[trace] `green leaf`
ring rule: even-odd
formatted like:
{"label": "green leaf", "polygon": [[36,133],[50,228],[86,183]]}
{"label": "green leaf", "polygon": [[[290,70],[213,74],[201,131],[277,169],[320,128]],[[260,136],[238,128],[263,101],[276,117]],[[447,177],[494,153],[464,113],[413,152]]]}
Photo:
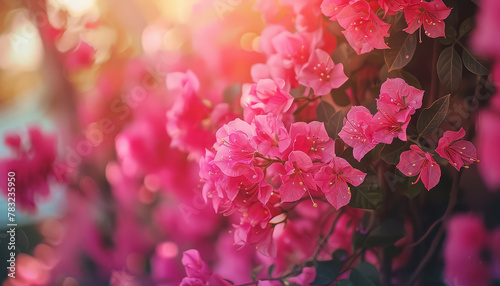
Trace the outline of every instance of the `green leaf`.
{"label": "green leaf", "polygon": [[332,115],[325,124],[325,128],[330,138],[331,138],[335,140],[337,137],[343,126],[344,116],[344,115],[341,109]]}
{"label": "green leaf", "polygon": [[470,17],[465,20],[464,20],[460,26],[459,31],[459,35],[460,39],[462,37],[471,31],[474,27],[474,19],[471,17]]}
{"label": "green leaf", "polygon": [[386,162],[393,165],[397,165],[399,162],[401,152],[402,152],[409,149],[410,143],[407,141],[402,141],[398,139],[396,139],[390,144],[386,144],[382,150],[381,153],[381,158]]}
{"label": "green leaf", "polygon": [[457,36],[457,32],[455,28],[450,25],[446,25],[445,30],[445,37],[441,37],[439,38],[439,42],[444,45],[451,45],[455,40]]}
{"label": "green leaf", "polygon": [[317,107],[316,111],[317,119],[318,121],[326,123],[331,116],[335,113],[335,109],[333,106],[326,102],[322,100],[321,100]]}
{"label": "green leaf", "polygon": [[373,265],[367,262],[362,262],[352,269],[349,279],[352,283],[353,286],[379,286],[381,285],[377,268]]}
{"label": "green leaf", "polygon": [[353,286],[352,282],[348,279],[343,279],[341,281],[340,279],[337,283],[337,286]]}
{"label": "green leaf", "polygon": [[419,133],[419,137],[430,133],[437,129],[445,118],[447,114],[449,106],[450,96],[451,95],[447,95],[440,98],[433,103],[430,107],[423,110],[420,115],[417,122],[417,129]]}
{"label": "green leaf", "polygon": [[424,189],[425,188],[421,180],[417,183],[415,184],[412,183],[417,179],[413,178],[407,178],[406,185],[398,189],[404,194],[404,195],[411,199],[412,199],[418,196]]}
{"label": "green leaf", "polygon": [[464,47],[462,54],[462,60],[464,64],[464,65],[468,70],[477,75],[487,75],[489,72],[487,68],[475,57],[466,49]]}
{"label": "green leaf", "polygon": [[397,241],[405,236],[405,231],[403,221],[399,219],[395,218],[389,218],[384,221],[379,225],[372,230],[368,235],[365,242],[366,247],[370,248],[377,247],[383,247],[388,246],[393,244]]}
{"label": "green leaf", "polygon": [[263,267],[263,265],[260,265],[251,270],[251,275],[252,281],[256,281],[256,278],[262,269]]}
{"label": "green leaf", "polygon": [[349,255],[345,249],[339,249],[332,253],[332,260],[324,261],[319,261],[315,267],[316,271],[316,275],[315,280],[310,284],[317,285],[326,285],[331,283],[336,280],[341,270]]}
{"label": "green leaf", "polygon": [[[402,70],[393,70],[390,72],[388,72],[388,68],[385,64],[381,69],[379,73],[379,77],[381,81],[385,81],[388,78],[400,78],[404,79],[406,83],[410,85],[419,89],[422,89],[422,86],[418,79],[412,74],[410,72],[400,69]],[[380,91],[380,87],[379,86],[378,91]]]}
{"label": "green leaf", "polygon": [[268,277],[271,278],[272,278],[274,269],[275,268],[275,264],[271,264],[268,269]]}
{"label": "green leaf", "polygon": [[411,60],[413,56],[416,49],[417,39],[416,34],[398,33],[399,35],[395,35],[389,38],[389,44],[390,49],[386,49],[384,52],[385,61],[388,67],[389,72],[396,69],[400,69],[407,65]]}
{"label": "green leaf", "polygon": [[462,63],[459,55],[457,51],[451,46],[444,49],[441,53],[438,59],[437,66],[437,72],[440,80],[443,86],[449,91],[453,93],[459,88],[462,76]]}
{"label": "green leaf", "polygon": [[375,210],[379,208],[383,203],[383,195],[380,181],[376,173],[368,174],[366,177],[364,182],[360,185],[356,187],[351,187],[351,199],[348,205],[353,208],[364,209],[371,209]]}

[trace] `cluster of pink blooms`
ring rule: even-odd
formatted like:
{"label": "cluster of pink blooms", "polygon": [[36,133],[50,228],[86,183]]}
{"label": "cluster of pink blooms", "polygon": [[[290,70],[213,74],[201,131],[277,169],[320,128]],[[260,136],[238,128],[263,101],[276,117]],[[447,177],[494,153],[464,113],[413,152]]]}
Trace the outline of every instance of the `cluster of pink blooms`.
{"label": "cluster of pink blooms", "polygon": [[321,9],[324,15],[328,17],[333,21],[337,21],[341,27],[346,29],[342,32],[353,49],[359,54],[363,54],[371,51],[374,49],[389,49],[383,37],[389,37],[389,30],[391,25],[383,21],[377,14],[379,8],[384,10],[384,18],[388,15],[394,15],[399,11],[403,12],[408,27],[403,30],[411,35],[418,29],[420,34],[423,26],[428,37],[435,38],[445,36],[445,24],[443,20],[447,18],[451,10],[440,0],[436,0],[429,2],[418,0],[373,0],[369,1],[361,0],[324,0],[321,5]]}
{"label": "cluster of pink blooms", "polygon": [[315,206],[314,198],[323,196],[337,209],[347,204],[351,195],[349,184],[356,186],[362,183],[366,174],[354,168],[344,159],[335,156],[333,140],[328,136],[323,123],[315,121],[309,123],[296,122],[286,125],[282,120],[294,101],[285,86],[283,80],[261,79],[250,87],[248,94],[243,94],[241,101],[245,109],[246,121],[236,119],[226,124],[217,131],[213,151],[207,150],[205,156],[200,162],[200,175],[204,183],[203,194],[205,200],[211,199],[216,211],[227,215],[237,212],[241,214],[241,220],[234,233],[236,243],[243,245],[247,244],[254,245],[262,253],[273,257],[277,253],[272,238],[275,225],[287,221],[280,204],[299,201],[306,195],[310,198]]}

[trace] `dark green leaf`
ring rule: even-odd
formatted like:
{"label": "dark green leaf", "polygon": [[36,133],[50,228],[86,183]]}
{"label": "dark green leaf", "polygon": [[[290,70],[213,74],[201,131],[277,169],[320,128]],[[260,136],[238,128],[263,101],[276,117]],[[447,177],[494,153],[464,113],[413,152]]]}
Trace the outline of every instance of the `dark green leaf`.
{"label": "dark green leaf", "polygon": [[459,37],[462,37],[472,30],[474,27],[474,21],[472,17],[465,19],[460,26],[459,31]]}
{"label": "dark green leaf", "polygon": [[305,103],[304,103],[299,107],[298,108],[298,109],[294,111],[293,115],[295,116],[299,114],[301,113],[299,112],[301,112],[310,104],[307,102]]}
{"label": "dark green leaf", "polygon": [[325,124],[325,128],[330,138],[335,139],[336,139],[343,126],[344,116],[342,110],[339,110],[332,115]]}
{"label": "dark green leaf", "polygon": [[412,183],[416,181],[416,177],[408,177],[402,173],[398,170],[397,169],[394,175],[395,177],[392,182],[394,182],[394,188],[402,193],[409,198],[412,199],[419,195],[422,190],[424,189],[424,184],[420,181],[415,184]]}
{"label": "dark green leaf", "polygon": [[356,187],[351,187],[351,199],[348,205],[353,208],[364,209],[378,209],[382,205],[383,201],[383,193],[382,193],[380,180],[376,174],[371,174],[369,173],[366,177],[364,182],[360,185]]}
{"label": "dark green leaf", "polygon": [[419,133],[419,137],[430,133],[437,129],[445,118],[447,114],[449,106],[450,96],[451,95],[447,95],[440,98],[433,103],[430,107],[423,110],[420,115],[417,122],[417,129]]}
{"label": "dark green leaf", "polygon": [[352,246],[355,250],[363,248],[365,245],[365,243],[367,235],[363,234],[358,231],[355,231],[352,237]]}
{"label": "dark green leaf", "polygon": [[275,268],[275,264],[271,264],[268,269],[268,277],[271,278],[272,278],[274,269]]}
{"label": "dark green leaf", "polygon": [[455,40],[457,36],[457,32],[455,28],[450,25],[446,25],[445,30],[445,37],[441,37],[439,38],[439,42],[444,45],[451,45]]}
{"label": "dark green leaf", "polygon": [[487,68],[476,58],[466,49],[464,47],[462,54],[462,60],[466,68],[473,73],[479,75],[487,75],[489,72]]}
{"label": "dark green leaf", "polygon": [[407,141],[402,141],[398,139],[396,139],[390,144],[385,145],[380,154],[381,154],[381,158],[386,162],[390,164],[396,165],[399,163],[400,155],[402,152],[408,150],[409,148],[410,143]]}
{"label": "dark green leaf", "polygon": [[397,34],[389,38],[389,45],[390,49],[386,49],[384,52],[384,56],[386,64],[389,72],[396,69],[400,69],[407,65],[411,60],[414,54],[416,47],[417,41],[416,34],[399,33],[400,35]]}
{"label": "dark green leaf", "polygon": [[348,257],[347,251],[343,249],[339,249],[332,253],[332,260],[324,261],[319,261],[315,267],[316,271],[316,275],[315,280],[310,284],[317,285],[326,285],[331,283],[336,280],[342,268]]}
{"label": "dark green leaf", "polygon": [[251,270],[251,275],[252,281],[256,281],[256,278],[261,271],[263,267],[263,265],[260,265]]}
{"label": "dark green leaf", "polygon": [[335,104],[343,107],[347,106],[351,103],[350,100],[349,96],[345,90],[343,89],[332,89],[331,94],[332,97]]}
{"label": "dark green leaf", "polygon": [[379,286],[380,284],[379,274],[375,266],[367,262],[362,262],[352,269],[349,279],[352,283],[353,286]]}
{"label": "dark green leaf", "polygon": [[457,51],[451,46],[444,49],[441,53],[438,59],[437,66],[437,72],[440,80],[443,86],[449,91],[453,93],[458,89],[461,81],[462,75],[462,63],[459,55]]}
{"label": "dark green leaf", "polygon": [[335,113],[335,108],[327,102],[321,100],[316,109],[317,120],[321,122],[327,123],[329,118]]}
{"label": "dark green leaf", "polygon": [[393,244],[397,241],[405,236],[405,231],[403,221],[399,219],[393,218],[389,218],[373,229],[369,234],[364,244],[369,248],[376,247],[381,247],[388,246]]}
{"label": "dark green leaf", "polygon": [[[419,89],[422,89],[422,86],[418,79],[412,74],[404,70],[393,70],[389,73],[386,65],[384,65],[381,69],[379,75],[380,81],[384,81],[388,78],[400,78],[404,79],[406,83],[410,85]],[[377,90],[380,90],[380,86],[379,89]]]}
{"label": "dark green leaf", "polygon": [[348,279],[343,279],[341,281],[340,279],[337,283],[337,286],[353,286],[352,282]]}

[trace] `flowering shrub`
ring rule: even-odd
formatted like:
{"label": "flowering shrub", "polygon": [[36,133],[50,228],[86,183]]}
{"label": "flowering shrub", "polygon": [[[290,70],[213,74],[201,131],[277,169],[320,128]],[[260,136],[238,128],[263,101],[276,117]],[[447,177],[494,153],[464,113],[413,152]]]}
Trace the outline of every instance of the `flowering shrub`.
{"label": "flowering shrub", "polygon": [[[500,101],[494,86],[500,81],[498,38],[495,29],[500,27],[495,14],[500,8],[496,1],[390,0],[298,0],[214,1],[204,0],[191,4],[145,2],[124,4],[123,11],[111,11],[103,4],[75,5],[42,1],[42,5],[11,4],[27,14],[46,18],[37,28],[47,60],[41,70],[49,72],[54,118],[52,132],[36,126],[3,135],[8,152],[0,161],[2,195],[17,198],[14,210],[33,217],[37,223],[20,223],[20,230],[38,234],[33,247],[18,250],[17,270],[8,268],[4,285],[226,285],[477,285],[500,282],[498,238],[499,161],[497,120]],[[37,214],[37,210],[56,195],[63,197],[52,218]],[[159,16],[134,22],[137,5],[149,14],[156,10],[147,5],[160,6]],[[189,16],[167,17],[164,13],[175,5],[179,11],[189,6]],[[11,174],[15,174],[15,196],[11,190]]]}

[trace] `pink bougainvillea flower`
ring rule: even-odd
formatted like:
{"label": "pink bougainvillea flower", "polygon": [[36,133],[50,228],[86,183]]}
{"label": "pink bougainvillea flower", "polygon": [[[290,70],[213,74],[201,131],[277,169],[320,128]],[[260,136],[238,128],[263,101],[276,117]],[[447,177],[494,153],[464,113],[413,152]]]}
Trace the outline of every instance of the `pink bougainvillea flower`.
{"label": "pink bougainvillea flower", "polygon": [[418,179],[412,184],[415,184],[421,179],[426,189],[429,190],[436,186],[440,179],[441,173],[440,167],[435,161],[430,153],[423,152],[417,145],[411,145],[410,148],[411,150],[403,152],[400,156],[400,161],[397,167],[402,173],[408,176],[414,176],[419,174]]}
{"label": "pink bougainvillea flower", "polygon": [[52,168],[57,155],[56,150],[56,136],[52,134],[44,134],[38,127],[31,127],[28,131],[28,140],[22,140],[21,135],[13,133],[6,135],[4,140],[6,145],[12,152],[12,157],[4,158],[0,158],[0,177],[2,180],[1,187],[3,194],[7,197],[9,187],[8,184],[12,179],[8,180],[10,172],[14,172],[15,188],[15,200],[20,209],[31,211],[36,210],[36,199],[49,195],[50,191],[49,184],[49,180],[54,177],[60,180],[64,180],[68,169],[62,166],[57,169]]}
{"label": "pink bougainvillea flower", "polygon": [[465,132],[463,128],[458,131],[446,131],[443,136],[439,141],[436,151],[440,156],[446,159],[458,170],[464,165],[466,169],[471,164],[479,161],[477,158],[475,146],[470,142],[465,140],[460,140],[465,136]]}
{"label": "pink bougainvillea flower", "polygon": [[[377,99],[377,106],[380,111],[387,113],[395,112],[398,116],[396,116],[397,120],[402,121],[409,115],[413,115],[416,109],[418,109],[422,106],[422,102],[424,91],[408,85],[402,78],[390,78],[383,83],[381,87],[379,99]],[[409,110],[409,114],[405,111],[405,110]]]}
{"label": "pink bougainvillea flower", "polygon": [[172,107],[167,113],[167,131],[171,138],[171,146],[176,147],[183,151],[192,152],[195,157],[200,157],[204,154],[204,150],[209,147],[213,139],[213,133],[202,127],[202,122],[210,115],[211,108],[205,104],[201,98],[197,95],[199,88],[199,82],[195,74],[188,70],[186,73],[177,72],[171,73],[167,75],[167,86],[169,91],[177,98]]}
{"label": "pink bougainvillea flower", "polygon": [[326,162],[330,161],[334,155],[334,141],[328,136],[323,122],[313,121],[308,124],[304,122],[297,122],[291,125],[290,130],[290,135],[293,140],[290,146],[289,150],[297,151],[301,151],[309,155],[312,161],[319,160]]}
{"label": "pink bougainvillea flower", "polygon": [[292,151],[289,156],[288,160],[285,164],[286,174],[282,176],[283,183],[279,190],[282,202],[291,202],[299,200],[307,192],[311,190],[316,191],[317,187],[313,177],[314,175],[314,167],[310,157],[305,153],[301,151]]}
{"label": "pink bougainvillea flower", "polygon": [[409,114],[410,110],[408,108],[407,110],[397,113],[392,110],[388,110],[389,112],[380,111],[375,114],[373,118],[372,124],[373,136],[373,140],[377,142],[389,144],[392,143],[393,138],[398,137],[400,140],[405,141],[407,140],[406,131],[408,125],[411,118]]}
{"label": "pink bougainvillea flower", "polygon": [[285,31],[286,31],[286,28],[280,25],[269,25],[263,30],[262,30],[260,39],[259,44],[260,50],[268,56],[277,53],[273,43],[273,38]]}
{"label": "pink bougainvillea flower", "polygon": [[214,162],[226,176],[236,177],[241,175],[252,176],[257,176],[254,169],[253,164],[254,154],[256,151],[255,145],[251,142],[254,135],[253,130],[249,124],[239,119],[237,119],[225,125],[216,132],[217,144],[220,144],[215,155]]}
{"label": "pink bougainvillea flower", "polygon": [[444,247],[444,258],[445,262],[444,277],[450,284],[461,285],[474,285],[483,286],[490,285],[490,269],[488,263],[482,257],[482,252],[486,249],[489,240],[488,233],[482,222],[482,218],[471,214],[462,214],[451,217],[448,227],[446,239]]}
{"label": "pink bougainvillea flower", "polygon": [[267,224],[263,229],[260,224],[252,226],[252,224],[243,217],[241,225],[232,225],[235,227],[234,236],[235,244],[242,246],[249,245],[253,245],[263,255],[271,257],[275,257],[277,253],[277,247],[276,243],[273,239],[274,228],[271,224]]}
{"label": "pink bougainvillea flower", "polygon": [[200,286],[204,285],[217,286],[228,286],[232,284],[223,279],[219,274],[213,273],[209,266],[202,260],[198,251],[194,249],[191,249],[184,252],[182,259],[182,264],[184,265],[187,276],[182,281],[179,285],[188,286]]}
{"label": "pink bougainvillea flower", "polygon": [[476,17],[476,27],[473,33],[472,38],[469,42],[474,48],[475,51],[481,55],[496,58],[500,55],[500,37],[497,36],[497,32],[500,25],[500,17],[498,17],[498,11],[500,11],[500,1],[492,0],[483,0],[479,6],[479,12]]}
{"label": "pink bougainvillea flower", "polygon": [[407,4],[407,0],[378,0],[378,3],[381,8],[385,11],[384,16],[384,18],[387,14],[391,15],[395,15],[397,11],[402,11]]}
{"label": "pink bougainvillea flower", "polygon": [[299,69],[308,61],[310,53],[311,47],[314,43],[314,39],[307,38],[305,33],[301,33],[293,34],[289,31],[285,31],[275,36],[272,40],[273,46],[277,53],[281,55],[283,59],[283,65],[288,68],[297,66]]}
{"label": "pink bougainvillea flower", "polygon": [[353,155],[359,162],[364,156],[367,153],[378,144],[373,139],[372,122],[372,115],[366,107],[360,106],[353,106],[344,120],[344,126],[338,135],[345,143],[353,148]]}
{"label": "pink bougainvillea flower", "polygon": [[300,275],[287,279],[291,282],[301,286],[309,286],[315,280],[316,276],[316,269],[313,267],[306,267],[302,269],[302,273]]}
{"label": "pink bougainvillea flower", "polygon": [[212,275],[212,271],[208,265],[202,260],[200,255],[198,251],[194,249],[191,249],[184,252],[182,258],[182,264],[184,265],[187,276],[191,278],[199,278],[203,280],[206,280]]}
{"label": "pink bougainvillea flower", "polygon": [[[289,94],[288,90],[284,89],[285,85],[285,81],[281,79],[260,79],[257,83],[252,85],[247,94],[243,93],[241,99],[241,104],[244,109],[245,115],[245,120],[250,122],[255,115],[266,114],[272,113],[276,116],[280,116],[290,108],[293,102],[293,97]],[[252,113],[252,116],[248,115]]]}
{"label": "pink bougainvillea flower", "polygon": [[257,176],[248,178],[244,176],[234,177],[224,177],[220,183],[222,189],[229,200],[239,209],[247,207],[252,202],[258,200],[264,204],[268,202],[274,189],[263,180],[264,176],[262,169],[256,169]]}
{"label": "pink bougainvillea flower", "polygon": [[358,55],[372,51],[374,49],[389,49],[383,38],[389,36],[388,31],[391,25],[382,21],[373,11],[369,3],[365,1],[351,1],[336,17],[340,25],[346,30],[342,32],[345,36],[351,47],[355,50]]}
{"label": "pink bougainvillea flower", "polygon": [[349,5],[350,0],[324,0],[321,5],[321,10],[324,15],[331,18],[328,18],[333,21],[337,20],[336,15],[341,12],[343,8]]}
{"label": "pink bougainvillea flower", "polygon": [[404,11],[405,19],[408,25],[408,26],[404,31],[412,35],[418,28],[421,31],[422,24],[425,30],[425,34],[430,38],[445,37],[445,26],[444,19],[446,19],[451,12],[451,8],[449,8],[444,4],[442,0],[435,0],[430,2],[418,0],[410,0],[407,6],[404,7]]}
{"label": "pink bougainvillea flower", "polygon": [[267,115],[260,115],[256,116],[252,122],[252,126],[255,130],[255,135],[253,139],[257,147],[257,149],[262,155],[266,156],[277,157],[275,156],[281,157],[281,155],[286,149],[289,145],[291,140],[287,130],[284,125],[283,122],[276,117],[272,113]]}
{"label": "pink bougainvillea flower", "polygon": [[[498,148],[498,142],[500,142],[500,129],[497,127],[500,126],[500,119],[499,112],[493,109],[481,110],[479,117],[478,132],[477,130],[478,137],[477,141],[478,147],[478,155],[482,163],[477,165],[481,175],[489,189],[494,190],[500,188],[500,169],[500,161],[497,159],[500,158],[500,148]],[[499,94],[494,96],[500,99]]]}
{"label": "pink bougainvillea flower", "polygon": [[323,166],[315,176],[315,180],[318,184],[329,202],[337,209],[341,208],[343,206],[347,205],[351,197],[351,192],[348,183],[355,186],[360,185],[364,180],[366,174],[352,167],[345,159],[338,157],[334,157],[332,161],[327,165]]}
{"label": "pink bougainvillea flower", "polygon": [[315,49],[308,62],[301,70],[297,77],[299,83],[312,88],[316,95],[324,95],[329,93],[333,88],[337,88],[344,84],[348,79],[343,70],[343,65],[340,63],[335,65],[329,54],[323,50],[319,49]]}

